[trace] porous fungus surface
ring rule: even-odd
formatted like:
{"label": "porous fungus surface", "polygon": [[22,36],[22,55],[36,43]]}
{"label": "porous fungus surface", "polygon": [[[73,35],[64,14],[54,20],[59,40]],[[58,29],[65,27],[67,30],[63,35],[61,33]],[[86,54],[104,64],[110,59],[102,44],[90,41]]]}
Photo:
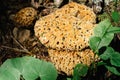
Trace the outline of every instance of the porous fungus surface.
{"label": "porous fungus surface", "polygon": [[92,8],[86,7],[87,6],[80,4],[82,5],[72,2],[64,6],[60,9],[59,9],[52,13],[51,14],[39,19],[36,23],[35,26],[35,34],[39,39],[46,47],[59,50],[63,49],[64,50],[80,50],[88,46],[88,42],[89,38],[92,34],[93,33],[93,29],[96,17],[94,13],[91,9]]}
{"label": "porous fungus surface", "polygon": [[16,13],[14,17],[14,21],[17,25],[22,26],[27,26],[31,25],[33,21],[37,15],[37,12],[34,8],[30,7],[26,7],[22,9]]}
{"label": "porous fungus surface", "polygon": [[[80,52],[76,51],[77,52],[69,51],[71,52],[65,51],[59,51],[51,49],[48,49],[49,54],[50,56],[50,60],[51,58],[52,62],[55,66],[58,71],[62,73],[62,72],[68,74],[66,75],[70,75],[73,74],[73,70],[76,64],[80,63],[85,64],[87,64],[89,66],[94,60],[93,56],[94,58],[94,53],[91,51],[93,50],[87,49],[83,51],[78,51]],[[98,57],[96,55],[95,60],[96,62]]]}
{"label": "porous fungus surface", "polygon": [[66,5],[52,13],[46,16],[39,19],[36,23],[34,27],[35,35],[38,37],[42,44],[43,44],[48,48],[48,52],[51,60],[59,72],[63,72],[67,74],[68,75],[72,75],[73,71],[73,67],[74,68],[76,64],[81,63],[85,64],[89,66],[95,59],[94,58],[94,54],[91,49],[87,49],[85,48],[89,46],[88,42],[90,37],[93,33],[93,29],[95,25],[96,21],[96,16],[92,10],[92,9],[82,4],[78,4],[74,2],[71,2]]}

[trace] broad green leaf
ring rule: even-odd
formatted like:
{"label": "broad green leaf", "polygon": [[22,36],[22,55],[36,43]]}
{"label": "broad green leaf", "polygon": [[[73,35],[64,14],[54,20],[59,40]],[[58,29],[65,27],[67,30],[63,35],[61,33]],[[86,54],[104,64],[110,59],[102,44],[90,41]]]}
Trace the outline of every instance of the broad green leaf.
{"label": "broad green leaf", "polygon": [[98,24],[97,25],[94,29],[94,36],[102,38],[109,28],[110,27],[112,26],[109,20],[110,19],[105,19],[107,20],[102,21]]}
{"label": "broad green leaf", "polygon": [[114,36],[114,34],[112,33],[107,33],[104,35],[105,36],[101,38],[99,37],[94,36],[90,38],[89,45],[90,43],[90,47],[94,52],[98,52],[99,49],[105,46],[108,46],[112,40]]}
{"label": "broad green leaf", "polygon": [[1,68],[0,69],[0,80],[20,80],[20,73],[17,69],[13,68],[12,68],[8,66],[9,67]]}
{"label": "broad green leaf", "polygon": [[73,80],[81,80],[81,77],[83,77],[87,74],[88,68],[88,66],[84,64],[77,64],[74,69],[73,76]]}
{"label": "broad green leaf", "polygon": [[[1,75],[0,76],[0,80],[10,80],[8,79],[13,80],[19,80],[20,78],[21,73],[22,74],[24,63],[27,63],[27,57],[26,59],[24,58],[20,59],[22,58],[12,58],[14,59],[9,59],[4,62],[0,68],[0,74],[3,74]],[[3,77],[7,75],[8,75],[8,77]]]}
{"label": "broad green leaf", "polygon": [[105,66],[108,70],[116,75],[120,76],[120,72],[114,67],[106,65]]}
{"label": "broad green leaf", "polygon": [[[28,57],[24,57],[20,58],[14,58],[9,60],[11,61],[7,61],[6,66],[8,66],[8,63],[10,67],[13,68],[17,69],[20,73],[22,73],[24,65],[25,64],[29,61],[30,58]],[[31,56],[31,58],[32,58],[32,57]]]}
{"label": "broad green leaf", "polygon": [[48,62],[42,61],[38,59],[36,59],[32,57],[23,57],[19,58],[15,58],[6,60],[0,68],[0,80],[20,80],[20,75],[21,75],[23,76],[25,80],[34,80],[38,78],[39,76],[41,79],[42,80],[56,80],[57,76],[57,71],[53,65],[54,64],[52,64]]}
{"label": "broad green leaf", "polygon": [[117,11],[113,11],[115,12],[112,12],[112,19],[116,22],[118,22],[120,20],[120,16],[118,12]]}
{"label": "broad green leaf", "polygon": [[23,74],[23,78],[24,76],[25,80],[33,80],[38,78],[39,76],[41,80],[56,80],[57,76],[57,71],[54,66],[54,65],[49,62],[41,61],[37,59],[32,59],[30,60],[29,61],[29,62],[25,64]]}
{"label": "broad green leaf", "polygon": [[89,41],[90,47],[94,52],[98,52],[98,47],[101,40],[99,37],[91,37]]}
{"label": "broad green leaf", "polygon": [[116,27],[113,27],[108,19],[107,19],[103,21],[98,24],[94,29],[94,34],[90,39],[89,41],[90,47],[96,54],[98,52],[100,48],[107,46],[110,44],[114,36],[114,33],[116,33],[120,32],[120,28]]}
{"label": "broad green leaf", "polygon": [[[39,73],[38,70],[36,70],[36,67],[38,67],[41,64],[41,61],[39,61],[38,59],[31,58],[24,66],[24,68],[23,68],[24,70],[23,70],[23,77],[25,78],[25,80],[34,80],[37,79],[39,77]],[[39,65],[38,64],[39,64]],[[40,68],[40,67],[39,68]],[[37,71],[37,72],[36,72]]]}
{"label": "broad green leaf", "polygon": [[110,60],[111,64],[115,66],[120,67],[120,53],[116,52],[115,52],[111,55],[111,59]]}
{"label": "broad green leaf", "polygon": [[102,60],[107,60],[111,58],[111,54],[115,53],[114,52],[114,51],[111,47],[107,47],[104,53],[99,56]]}
{"label": "broad green leaf", "polygon": [[98,45],[97,48],[98,49],[99,49],[105,46],[108,46],[111,42],[114,36],[114,33],[108,33],[104,34],[104,35],[101,39],[101,40]]}
{"label": "broad green leaf", "polygon": [[110,59],[110,63],[115,66],[118,67],[120,67],[120,53],[119,53],[115,51],[114,50],[113,48],[109,47],[108,46],[106,50],[102,55],[101,53],[100,57],[102,60],[106,60]]}

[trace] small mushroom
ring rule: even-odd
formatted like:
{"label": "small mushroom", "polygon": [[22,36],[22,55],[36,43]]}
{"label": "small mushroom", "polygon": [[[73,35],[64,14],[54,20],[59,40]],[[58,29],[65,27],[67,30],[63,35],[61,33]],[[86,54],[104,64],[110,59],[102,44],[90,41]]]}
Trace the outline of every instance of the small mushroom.
{"label": "small mushroom", "polygon": [[33,26],[34,22],[34,21],[36,18],[37,14],[37,10],[36,10],[32,7],[27,7],[23,8],[17,12],[17,13],[13,15],[14,14],[10,15],[10,19],[14,22],[14,26],[15,26],[13,30],[13,34],[16,39],[20,42],[22,43],[27,40],[28,40],[31,34],[30,28]]}
{"label": "small mushroom", "polygon": [[35,34],[39,39],[43,45],[44,44],[48,49],[48,52],[52,62],[53,62],[56,67],[58,71],[66,73],[68,75],[72,75],[73,68],[74,68],[76,64],[80,63],[87,64],[88,66],[93,62],[94,58],[94,53],[89,49],[85,49],[89,46],[88,42],[90,37],[93,33],[93,29],[96,24],[96,16],[91,8],[88,7],[82,4],[78,4],[74,2],[71,2],[66,5],[52,13],[46,16],[39,19],[36,23],[34,27]]}
{"label": "small mushroom", "polygon": [[31,25],[35,19],[37,15],[37,12],[34,8],[30,7],[26,7],[17,12],[13,18],[13,20],[18,27],[23,27],[23,26],[27,27]]}

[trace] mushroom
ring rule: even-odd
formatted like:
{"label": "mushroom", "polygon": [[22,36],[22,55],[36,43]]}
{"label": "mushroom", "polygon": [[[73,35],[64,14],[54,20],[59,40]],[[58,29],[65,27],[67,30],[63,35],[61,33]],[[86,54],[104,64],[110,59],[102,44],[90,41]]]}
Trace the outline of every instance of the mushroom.
{"label": "mushroom", "polygon": [[37,10],[33,9],[35,8],[30,7],[26,7],[17,12],[13,18],[13,20],[18,27],[24,27],[22,26],[26,27],[30,26],[33,22],[35,19],[37,15]]}
{"label": "mushroom", "polygon": [[34,28],[35,33],[35,37],[36,35],[44,46],[45,45],[48,49],[48,52],[52,62],[55,66],[58,71],[66,73],[68,75],[72,75],[73,71],[73,67],[74,68],[76,64],[81,63],[85,64],[89,66],[93,61],[95,57],[94,58],[94,53],[89,49],[85,49],[89,47],[89,43],[88,42],[90,37],[93,33],[93,29],[96,24],[96,16],[91,8],[88,7],[82,4],[80,4],[73,2],[71,2],[66,5],[52,13],[44,17],[43,17],[36,21]]}
{"label": "mushroom", "polygon": [[16,39],[20,42],[22,43],[28,39],[29,39],[30,35],[31,35],[30,30],[33,25],[32,25],[37,16],[37,10],[32,7],[27,7],[23,8],[16,13],[17,14],[12,14],[10,15],[10,19],[13,21],[15,26],[13,30],[13,34]]}
{"label": "mushroom", "polygon": [[68,75],[72,75],[73,74],[73,70],[76,64],[77,66],[78,63],[85,64],[88,66],[90,66],[90,65],[93,61],[97,61],[98,60],[98,56],[94,56],[94,52],[93,54],[92,50],[88,49],[86,49],[83,51],[61,51],[50,49],[48,49],[49,55],[52,62],[55,66],[59,73],[63,74],[64,73]]}

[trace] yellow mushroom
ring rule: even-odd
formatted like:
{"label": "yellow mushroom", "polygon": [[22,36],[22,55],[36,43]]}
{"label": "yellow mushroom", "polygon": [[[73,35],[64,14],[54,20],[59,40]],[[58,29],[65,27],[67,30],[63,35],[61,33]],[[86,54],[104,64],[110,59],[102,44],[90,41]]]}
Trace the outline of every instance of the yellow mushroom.
{"label": "yellow mushroom", "polygon": [[61,73],[64,73],[68,75],[72,75],[73,74],[73,70],[76,64],[80,63],[84,64],[88,64],[86,65],[90,66],[90,64],[94,61],[97,61],[98,59],[97,55],[96,57],[95,55],[95,60],[94,59],[94,53],[91,51],[93,50],[87,49],[83,51],[61,51],[50,49],[48,49],[49,55],[52,62],[55,66],[57,70]]}
{"label": "yellow mushroom", "polygon": [[96,21],[96,16],[92,10],[92,9],[82,4],[80,4],[73,2],[71,2],[66,5],[52,13],[46,16],[39,19],[36,23],[34,27],[35,35],[38,37],[42,44],[43,44],[48,48],[48,52],[51,59],[51,60],[59,72],[63,72],[67,74],[68,75],[72,75],[73,69],[74,68],[76,64],[80,63],[87,64],[88,66],[93,62],[94,58],[94,54],[91,49],[87,49],[85,48],[89,46],[89,44],[88,42],[90,37],[93,33],[93,29],[95,25]]}

